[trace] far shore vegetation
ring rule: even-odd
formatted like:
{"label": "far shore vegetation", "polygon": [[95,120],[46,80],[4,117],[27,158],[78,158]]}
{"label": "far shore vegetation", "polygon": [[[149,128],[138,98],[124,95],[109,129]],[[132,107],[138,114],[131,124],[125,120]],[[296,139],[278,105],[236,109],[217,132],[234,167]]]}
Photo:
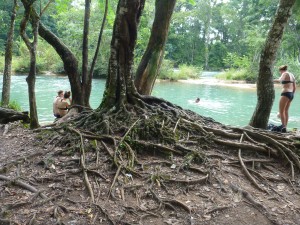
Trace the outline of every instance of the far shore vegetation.
{"label": "far shore vegetation", "polygon": [[[228,55],[224,60],[225,64],[227,68],[222,70],[216,77],[222,80],[228,80],[245,81],[248,83],[255,83],[257,79],[258,65],[251,64],[247,58],[243,57],[233,57],[232,55]],[[190,79],[198,79],[202,76],[203,68],[201,67],[197,67],[192,65],[182,64],[176,67],[171,60],[164,60],[157,79],[174,81]],[[41,54],[37,61],[37,72],[41,74],[46,73],[44,72],[55,74],[64,74],[63,65],[57,54],[50,47]],[[14,74],[24,74],[28,73],[29,67],[29,58],[25,53],[13,58],[12,68]],[[279,76],[277,68],[281,65],[286,64],[289,66],[289,70],[295,75],[298,85],[300,81],[300,64],[292,59],[289,60],[278,60],[274,68],[274,78]],[[106,78],[106,74],[104,72],[96,71],[94,75],[95,78]],[[4,71],[4,56],[0,56],[0,71]]]}
{"label": "far shore vegetation", "polygon": [[[185,79],[198,79],[204,71],[224,71],[218,75],[218,79],[233,80],[243,80],[250,83],[255,83],[257,79],[259,63],[261,56],[260,54],[277,8],[278,2],[264,0],[257,4],[251,3],[239,4],[235,1],[231,0],[226,3],[206,4],[209,2],[198,1],[184,1],[175,8],[173,13],[169,31],[164,51],[164,59],[157,78],[173,81]],[[41,19],[45,26],[61,39],[77,58],[79,64],[78,68],[81,68],[82,56],[82,46],[81,37],[83,30],[81,18],[85,17],[83,9],[71,4],[66,4],[67,1],[59,1],[59,3],[50,5],[47,12],[47,16],[43,16]],[[285,30],[280,48],[277,54],[277,59],[274,65],[274,77],[279,77],[278,66],[285,64],[289,66],[289,71],[293,73],[299,84],[300,80],[300,57],[298,37],[299,31],[299,13],[293,13]],[[93,73],[94,77],[106,79],[110,49],[110,45],[117,2],[113,0],[110,4],[110,8],[104,30],[97,62]],[[51,45],[39,37],[37,48],[37,73],[42,75],[45,71],[52,74],[64,74],[63,62]],[[144,12],[151,12],[142,15],[134,54],[134,66],[138,66],[147,47],[155,14],[155,1],[151,0],[145,4]],[[15,22],[16,30],[13,40],[12,61],[12,69],[14,74],[27,74],[29,69],[29,55],[27,47],[20,37],[18,29],[24,13],[19,9]],[[2,20],[0,27],[0,73],[3,73],[5,49],[8,29],[7,24],[10,24],[12,6],[11,1],[3,1],[0,3]],[[95,2],[91,8],[91,15],[90,22],[92,27],[97,27],[100,20],[99,16],[104,10],[103,2]],[[99,29],[90,29],[89,42],[89,60],[92,59],[98,38]],[[299,3],[295,8],[296,12],[300,10]],[[207,18],[207,9],[210,13],[211,18]],[[263,7],[266,13],[260,12]]]}

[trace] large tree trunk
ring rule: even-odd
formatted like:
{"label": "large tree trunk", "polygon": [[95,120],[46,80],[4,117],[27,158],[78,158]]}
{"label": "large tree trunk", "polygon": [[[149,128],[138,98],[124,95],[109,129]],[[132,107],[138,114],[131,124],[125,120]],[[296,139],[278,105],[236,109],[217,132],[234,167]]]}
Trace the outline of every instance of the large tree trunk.
{"label": "large tree trunk", "polygon": [[281,0],[277,10],[273,24],[270,30],[263,50],[261,54],[260,64],[257,85],[257,104],[254,112],[250,122],[250,125],[257,128],[261,128],[266,129],[274,100],[275,96],[274,86],[273,81],[273,68],[274,62],[276,58],[276,54],[281,42],[284,30],[288,20],[291,15],[291,10],[296,0]]}
{"label": "large tree trunk", "polygon": [[13,41],[14,31],[15,19],[18,6],[17,1],[18,0],[14,0],[13,5],[10,27],[9,28],[7,38],[5,53],[5,64],[3,76],[2,98],[2,104],[3,106],[7,106],[9,104],[10,98],[11,75],[11,73],[12,55]]}
{"label": "large tree trunk", "polygon": [[[105,0],[105,6],[104,13],[101,26],[98,37],[97,45],[91,66],[89,73],[89,75],[91,79],[93,78],[93,74],[94,70],[97,60],[99,51],[102,38],[102,35],[104,30],[104,26],[106,21],[108,10],[108,0]],[[87,91],[86,94],[84,96],[84,100],[85,102],[89,102],[90,94],[88,95]],[[89,88],[90,92],[91,92],[91,87]]]}
{"label": "large tree trunk", "polygon": [[36,73],[36,55],[37,37],[38,33],[37,31],[38,27],[38,23],[35,24],[37,25],[33,27],[34,39],[35,39],[33,43],[32,44],[32,48],[28,51],[30,51],[30,69],[29,74],[26,79],[26,81],[28,85],[29,103],[30,109],[30,128],[33,129],[39,127],[36,99],[35,91]]}
{"label": "large tree trunk", "polygon": [[[83,105],[85,106],[89,106],[89,98],[91,91],[91,87],[92,77],[89,76],[88,69],[88,63],[89,65],[88,58],[88,44],[89,28],[90,12],[90,8],[91,0],[85,0],[85,8],[84,21],[83,38],[82,57],[82,86],[81,84],[82,90],[82,95],[86,97],[83,97]],[[87,102],[84,101],[86,100]]]}
{"label": "large tree trunk", "polygon": [[212,12],[214,5],[215,7],[216,1],[212,1],[210,0],[206,2],[205,3],[207,11],[206,16],[204,23],[204,32],[203,36],[204,42],[204,54],[205,62],[204,69],[206,70],[210,69],[208,68],[209,58],[209,47],[211,32],[211,28]]}
{"label": "large tree trunk", "polygon": [[20,27],[20,31],[22,38],[26,45],[29,51],[30,55],[30,69],[29,74],[26,80],[28,84],[29,101],[30,111],[30,128],[34,129],[35,128],[39,127],[36,102],[35,91],[36,69],[36,48],[38,40],[38,33],[39,17],[35,18],[32,22],[33,42],[31,43],[26,33],[26,28],[29,17],[33,7],[33,2],[25,0],[22,0],[25,9],[24,16],[21,22]]}
{"label": "large tree trunk", "polygon": [[132,69],[134,54],[134,50],[137,37],[137,29],[142,11],[144,7],[145,0],[120,0],[117,9],[117,14],[113,30],[113,34],[111,44],[111,54],[109,62],[108,76],[105,89],[102,103],[100,108],[110,108],[115,106],[117,107],[125,104],[129,102],[132,94],[137,93],[133,81],[133,73]]}
{"label": "large tree trunk", "polygon": [[156,9],[154,22],[153,22],[150,39],[146,50],[139,65],[136,73],[135,82],[136,87],[139,93],[145,95],[150,95],[152,91],[155,81],[159,72],[164,55],[164,49],[168,34],[170,21],[176,1],[177,0],[156,0],[155,10]]}

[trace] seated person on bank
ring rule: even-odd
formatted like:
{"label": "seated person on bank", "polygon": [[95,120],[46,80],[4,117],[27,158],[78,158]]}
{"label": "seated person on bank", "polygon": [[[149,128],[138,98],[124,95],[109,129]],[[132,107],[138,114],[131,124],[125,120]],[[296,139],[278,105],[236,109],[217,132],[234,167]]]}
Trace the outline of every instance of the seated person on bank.
{"label": "seated person on bank", "polygon": [[60,113],[59,115],[58,102],[61,101],[63,99],[64,93],[62,90],[59,90],[57,94],[58,94],[55,98],[53,102],[53,113],[56,118],[61,118]]}
{"label": "seated person on bank", "polygon": [[63,99],[60,100],[57,105],[58,105],[58,108],[59,114],[62,118],[64,116],[68,113],[69,106],[70,106],[69,102],[70,94],[71,94],[69,90],[67,93],[67,90],[64,94],[64,95]]}

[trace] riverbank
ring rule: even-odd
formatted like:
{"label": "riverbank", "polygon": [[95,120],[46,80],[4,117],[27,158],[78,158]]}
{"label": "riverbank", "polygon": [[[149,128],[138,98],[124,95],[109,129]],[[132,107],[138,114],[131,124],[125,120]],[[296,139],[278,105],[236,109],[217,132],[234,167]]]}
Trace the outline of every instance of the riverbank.
{"label": "riverbank", "polygon": [[[121,166],[117,167],[113,164],[114,146],[120,146],[121,136],[113,135],[101,145],[91,138],[98,138],[80,130],[86,136],[82,144],[84,151],[86,171],[82,169],[79,163],[82,158],[81,149],[66,139],[71,138],[76,142],[76,133],[70,133],[64,128],[31,130],[23,129],[22,125],[16,122],[5,126],[0,126],[0,185],[6,188],[1,191],[0,224],[34,224],[59,224],[178,224],[216,224],[220,225],[237,224],[261,224],[268,225],[277,224],[298,225],[300,220],[299,208],[300,202],[298,181],[299,173],[292,174],[290,167],[286,166],[275,145],[260,144],[260,140],[280,139],[282,145],[290,147],[292,142],[286,140],[287,134],[272,134],[255,132],[254,138],[244,140],[239,151],[237,143],[243,131],[246,135],[254,133],[246,128],[242,131],[235,130],[216,123],[196,119],[192,122],[204,131],[185,132],[189,139],[178,140],[178,144],[160,144],[160,139],[153,139],[151,144],[157,148],[142,149],[138,146],[132,149],[126,141],[125,146],[129,146],[136,163],[132,163],[131,170],[127,171]],[[187,168],[183,167],[186,163],[186,151],[192,151],[199,155],[199,160],[190,160]],[[250,171],[251,175],[245,177],[244,171]],[[122,158],[129,161],[123,153]],[[221,135],[228,132],[231,136]],[[182,129],[182,123],[176,130]],[[173,153],[171,158],[165,155]],[[108,142],[112,139],[119,142]]]}
{"label": "riverbank", "polygon": [[[229,87],[247,89],[256,89],[256,83],[248,83],[245,81],[229,80],[225,80],[219,79],[212,77],[209,78],[205,77],[206,78],[196,79],[178,80],[178,82],[191,84],[195,84],[212,85]],[[276,83],[275,82],[274,87],[281,87],[281,84]],[[299,86],[298,84],[297,87]]]}
{"label": "riverbank", "polygon": [[199,84],[212,85],[225,86],[239,88],[245,88],[254,89],[256,88],[256,84],[254,83],[248,83],[245,81],[227,80],[223,80],[212,77],[204,77],[206,78],[196,79],[178,80],[178,82],[186,83]]}

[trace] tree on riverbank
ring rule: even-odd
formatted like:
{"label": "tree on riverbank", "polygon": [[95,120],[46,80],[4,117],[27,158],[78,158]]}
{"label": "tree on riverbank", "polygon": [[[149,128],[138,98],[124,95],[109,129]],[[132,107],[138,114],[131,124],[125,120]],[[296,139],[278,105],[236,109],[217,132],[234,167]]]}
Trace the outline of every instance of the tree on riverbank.
{"label": "tree on riverbank", "polygon": [[[103,19],[101,28],[100,28],[96,50],[90,69],[88,67],[88,54],[89,48],[88,44],[89,36],[90,6],[91,0],[85,0],[85,8],[84,23],[83,36],[82,47],[83,45],[82,54],[82,69],[80,74],[78,66],[78,60],[73,52],[63,43],[61,39],[57,37],[54,33],[45,27],[41,21],[39,24],[39,35],[53,47],[62,60],[64,65],[64,69],[68,76],[70,83],[72,94],[72,104],[80,105],[84,107],[90,107],[89,102],[90,95],[91,91],[91,85],[94,66],[98,56],[99,46],[101,42],[101,37],[103,32],[103,28],[106,20],[107,10],[107,6],[108,2],[106,1],[106,8]],[[38,15],[36,11],[32,10],[30,15],[32,19],[36,19]]]}
{"label": "tree on riverbank", "polygon": [[35,1],[23,0],[22,1],[25,10],[23,18],[20,25],[20,33],[22,38],[28,49],[30,57],[30,68],[29,73],[26,79],[28,86],[29,101],[30,113],[30,128],[34,129],[35,128],[39,127],[36,100],[35,90],[36,72],[36,49],[38,41],[38,26],[41,14],[39,17],[37,17],[31,20],[33,41],[31,42],[29,37],[27,36],[26,32],[27,24],[30,18],[30,13],[33,9],[34,7],[33,5]]}
{"label": "tree on riverbank", "polygon": [[170,23],[171,17],[177,0],[155,0],[155,16],[148,45],[139,64],[135,77],[135,85],[139,93],[145,95],[150,95],[152,91],[155,81],[159,73],[162,61],[164,57],[165,44],[167,39]]}
{"label": "tree on riverbank", "polygon": [[10,24],[8,32],[6,45],[5,52],[5,63],[3,75],[2,95],[2,99],[1,102],[4,107],[8,106],[10,99],[11,76],[12,60],[13,43],[14,41],[13,39],[14,35],[15,19],[18,8],[17,0],[14,0],[12,4],[13,4]]}
{"label": "tree on riverbank", "polygon": [[254,112],[252,117],[250,121],[250,125],[257,128],[262,128],[266,130],[269,119],[270,114],[273,104],[275,96],[274,86],[273,81],[273,69],[278,49],[280,45],[282,38],[285,26],[287,25],[288,20],[292,13],[292,8],[296,1],[294,0],[280,0],[276,13],[273,24],[269,32],[265,43],[264,48],[261,54],[260,64],[258,76],[257,87],[257,104]]}

